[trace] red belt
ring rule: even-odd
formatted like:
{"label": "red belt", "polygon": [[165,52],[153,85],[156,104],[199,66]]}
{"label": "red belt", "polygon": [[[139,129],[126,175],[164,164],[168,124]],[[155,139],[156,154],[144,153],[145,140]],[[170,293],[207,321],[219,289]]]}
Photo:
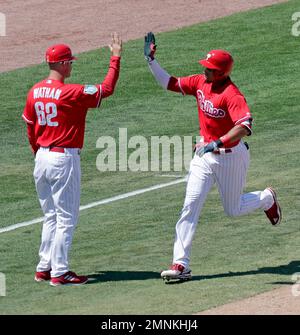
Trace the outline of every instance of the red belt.
{"label": "red belt", "polygon": [[62,147],[51,147],[49,150],[49,151],[54,152],[65,153],[65,149]]}
{"label": "red belt", "polygon": [[[230,153],[233,151],[229,148],[227,148],[223,149],[225,148],[220,148],[219,151],[216,151],[212,153],[219,154]],[[249,146],[247,142],[243,142],[243,143],[246,147],[248,151],[249,150]]]}
{"label": "red belt", "polygon": [[[231,152],[233,151],[229,148],[227,148],[223,149],[221,148],[217,151],[212,152],[215,154],[232,153]],[[222,153],[221,151],[222,149]]]}

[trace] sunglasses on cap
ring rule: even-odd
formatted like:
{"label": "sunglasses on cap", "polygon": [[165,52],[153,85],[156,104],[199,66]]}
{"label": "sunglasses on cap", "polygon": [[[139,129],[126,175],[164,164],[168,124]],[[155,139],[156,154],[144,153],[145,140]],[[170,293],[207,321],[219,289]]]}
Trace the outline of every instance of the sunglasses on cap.
{"label": "sunglasses on cap", "polygon": [[60,64],[73,64],[74,62],[74,60],[69,60],[65,61],[61,61]]}

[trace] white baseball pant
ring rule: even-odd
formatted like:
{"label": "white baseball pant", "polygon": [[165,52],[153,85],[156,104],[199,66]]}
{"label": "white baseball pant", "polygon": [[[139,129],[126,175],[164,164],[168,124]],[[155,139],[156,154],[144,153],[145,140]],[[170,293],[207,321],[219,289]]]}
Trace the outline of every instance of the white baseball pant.
{"label": "white baseball pant", "polygon": [[273,197],[269,191],[258,191],[243,194],[250,157],[249,152],[242,141],[236,146],[231,148],[232,152],[222,154],[208,153],[204,154],[201,158],[195,154],[191,162],[187,183],[186,194],[184,203],[180,218],[176,225],[175,239],[173,257],[173,263],[181,264],[186,267],[189,267],[191,247],[199,217],[206,198],[213,185],[216,183],[221,197],[225,213],[230,216],[238,216],[246,214],[260,208],[266,210],[272,206],[273,202]]}
{"label": "white baseball pant", "polygon": [[35,163],[34,176],[36,188],[42,210],[44,214],[44,221],[43,225],[41,243],[39,251],[40,261],[37,267],[37,272],[51,270],[51,276],[56,277],[60,276],[69,271],[68,264],[68,255],[72,242],[73,232],[78,220],[80,201],[80,183],[81,179],[80,158],[80,150],[76,148],[65,149],[65,153],[53,152],[46,148],[40,148],[36,154]]}

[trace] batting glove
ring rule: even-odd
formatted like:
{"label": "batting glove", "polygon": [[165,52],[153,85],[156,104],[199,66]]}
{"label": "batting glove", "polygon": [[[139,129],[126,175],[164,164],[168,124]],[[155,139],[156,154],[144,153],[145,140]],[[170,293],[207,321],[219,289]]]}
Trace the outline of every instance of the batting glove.
{"label": "batting glove", "polygon": [[211,142],[206,145],[201,147],[197,150],[196,149],[196,154],[200,157],[201,157],[206,153],[215,151],[223,145],[222,141],[218,139],[219,140],[213,141]]}
{"label": "batting glove", "polygon": [[144,55],[145,59],[149,62],[153,60],[154,59],[154,55],[156,51],[155,37],[153,33],[151,32],[150,32],[145,36],[144,51]]}

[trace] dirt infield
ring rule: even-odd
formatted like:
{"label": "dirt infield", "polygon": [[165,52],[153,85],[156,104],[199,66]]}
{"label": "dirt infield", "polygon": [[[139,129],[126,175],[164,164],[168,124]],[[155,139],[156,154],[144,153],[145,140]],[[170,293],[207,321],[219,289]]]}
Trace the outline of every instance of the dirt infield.
{"label": "dirt infield", "polygon": [[[195,0],[191,1],[181,0],[152,0],[151,2],[143,0],[86,0],[85,2],[74,0],[57,1],[33,0],[22,1],[2,0],[0,6],[0,12],[6,15],[6,37],[0,36],[0,72],[3,72],[43,62],[45,49],[51,44],[64,42],[70,45],[74,53],[79,53],[107,45],[110,40],[110,35],[113,31],[117,31],[121,34],[123,41],[142,37],[146,31],[162,32],[229,15],[233,13],[287,1],[285,0]],[[293,297],[290,284],[275,290],[203,312],[198,314],[300,314],[300,297]]]}
{"label": "dirt infield", "polygon": [[150,1],[142,0],[87,0],[83,2],[76,0],[51,0],[30,0],[24,1],[2,0],[0,4],[0,11],[6,15],[6,37],[0,37],[0,72],[6,71],[43,62],[45,48],[52,44],[62,42],[68,43],[75,53],[91,50],[106,45],[110,42],[110,35],[113,31],[117,31],[121,34],[124,41],[142,37],[148,31],[161,32],[220,17],[257,7],[261,7],[284,1],[276,0],[213,0],[195,0],[191,1],[181,0],[154,0]]}
{"label": "dirt infield", "polygon": [[231,303],[208,310],[203,312],[197,313],[197,315],[300,315],[300,298],[298,288],[294,289],[296,291],[293,296],[292,290],[292,286],[288,285],[277,289],[242,300]]}

